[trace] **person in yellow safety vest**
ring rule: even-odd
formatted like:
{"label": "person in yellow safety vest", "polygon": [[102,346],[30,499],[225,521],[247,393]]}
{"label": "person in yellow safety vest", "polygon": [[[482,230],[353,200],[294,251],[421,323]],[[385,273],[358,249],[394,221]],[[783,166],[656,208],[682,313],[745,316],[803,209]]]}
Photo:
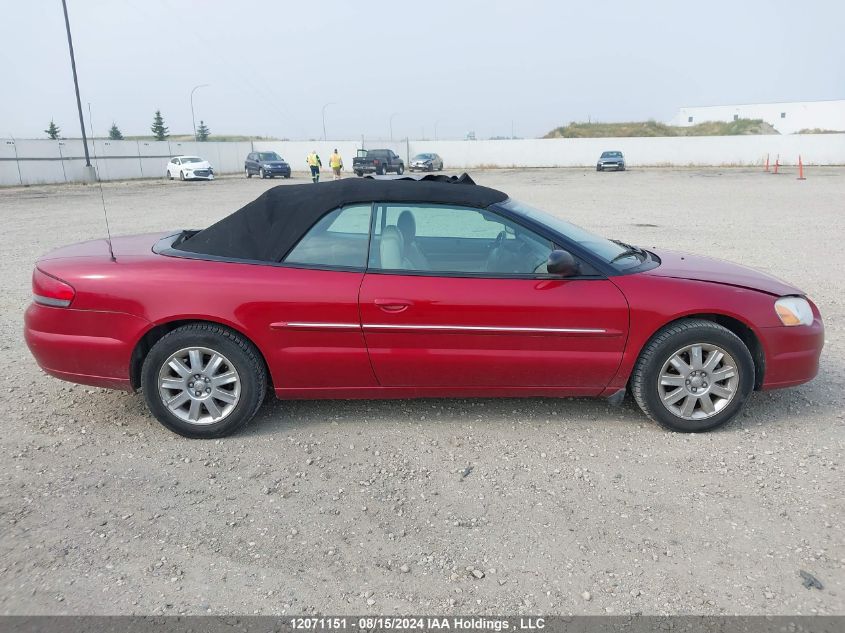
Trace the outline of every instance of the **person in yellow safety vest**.
{"label": "person in yellow safety vest", "polygon": [[333,179],[337,180],[341,179],[341,171],[343,168],[343,161],[336,148],[335,148],[333,153],[330,157],[330,166],[334,173]]}
{"label": "person in yellow safety vest", "polygon": [[320,175],[320,169],[322,165],[321,161],[318,155],[315,150],[311,150],[313,151],[307,156],[307,162],[310,168],[312,180],[313,183],[318,183]]}

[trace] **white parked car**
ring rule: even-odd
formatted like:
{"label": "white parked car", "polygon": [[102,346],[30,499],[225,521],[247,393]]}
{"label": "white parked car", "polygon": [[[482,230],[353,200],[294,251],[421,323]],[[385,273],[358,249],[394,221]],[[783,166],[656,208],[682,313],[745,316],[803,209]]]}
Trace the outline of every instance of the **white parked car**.
{"label": "white parked car", "polygon": [[181,180],[195,179],[214,180],[214,174],[213,169],[209,162],[197,156],[175,156],[168,162],[166,176],[171,180],[178,177]]}

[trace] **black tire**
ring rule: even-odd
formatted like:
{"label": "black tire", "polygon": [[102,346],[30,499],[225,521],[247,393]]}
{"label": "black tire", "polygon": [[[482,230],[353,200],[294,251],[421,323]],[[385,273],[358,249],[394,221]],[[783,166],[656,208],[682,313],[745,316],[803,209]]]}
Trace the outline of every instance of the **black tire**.
{"label": "black tire", "polygon": [[355,171],[356,176],[358,177],[362,177],[363,175],[363,171]]}
{"label": "black tire", "polygon": [[166,176],[169,180],[173,180],[173,176],[171,174],[169,170],[167,170],[166,175]]}
{"label": "black tire", "polygon": [[266,177],[265,170],[262,168],[260,168],[259,171],[259,175],[261,179],[265,179]]}
{"label": "black tire", "polygon": [[397,175],[402,175],[404,172],[404,165],[402,164],[400,164],[396,171]]}
{"label": "black tire", "polygon": [[248,168],[245,168],[245,174],[248,179],[252,177],[252,173],[250,172]]}
{"label": "black tire", "polygon": [[[196,323],[179,327],[163,337],[152,347],[143,363],[141,381],[144,396],[151,413],[166,427],[177,434],[190,438],[217,438],[233,433],[248,423],[260,408],[267,390],[267,374],[259,352],[252,343],[228,328],[208,323]],[[163,401],[158,388],[159,371],[171,355],[180,350],[190,346],[204,347],[218,352],[229,360],[241,379],[239,398],[231,412],[218,422],[200,425],[183,420],[172,412]]]}
{"label": "black tire", "polygon": [[445,164],[441,163],[438,169],[438,171],[443,171],[444,167],[444,165]]}
{"label": "black tire", "polygon": [[385,175],[386,173],[386,167],[380,167],[376,169],[376,175]]}
{"label": "black tire", "polygon": [[184,171],[181,171],[180,169],[180,179],[181,181],[185,181],[185,178]]}
{"label": "black tire", "polygon": [[598,172],[599,172],[603,171],[602,167],[598,166],[596,168],[597,173]]}
{"label": "black tire", "polygon": [[291,174],[287,173],[289,174],[285,174],[284,177],[285,179],[289,179],[291,176]]}
{"label": "black tire", "polygon": [[[630,381],[631,391],[638,405],[649,418],[672,430],[682,432],[701,432],[715,428],[727,422],[738,413],[753,389],[755,378],[755,368],[752,356],[745,344],[738,336],[723,326],[704,319],[685,319],[666,326],[650,339],[643,349],[635,366]],[[715,345],[728,352],[735,362],[739,381],[732,398],[721,410],[709,417],[699,420],[686,419],[673,413],[661,401],[659,391],[659,378],[662,367],[680,348],[697,343]]]}

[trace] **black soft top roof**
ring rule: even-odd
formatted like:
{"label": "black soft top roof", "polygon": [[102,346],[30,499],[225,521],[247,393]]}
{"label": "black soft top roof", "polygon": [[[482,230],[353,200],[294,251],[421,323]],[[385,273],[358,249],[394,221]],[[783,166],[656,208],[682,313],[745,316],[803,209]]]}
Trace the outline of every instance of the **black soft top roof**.
{"label": "black soft top roof", "polygon": [[316,184],[283,185],[272,188],[247,205],[216,223],[182,241],[175,248],[193,253],[260,261],[279,261],[322,216],[339,207],[350,204],[372,202],[408,202],[449,204],[480,208],[484,208],[507,199],[507,195],[499,191],[474,184],[468,176],[453,178],[442,176],[429,176],[421,179],[400,178],[386,179],[350,179]]}

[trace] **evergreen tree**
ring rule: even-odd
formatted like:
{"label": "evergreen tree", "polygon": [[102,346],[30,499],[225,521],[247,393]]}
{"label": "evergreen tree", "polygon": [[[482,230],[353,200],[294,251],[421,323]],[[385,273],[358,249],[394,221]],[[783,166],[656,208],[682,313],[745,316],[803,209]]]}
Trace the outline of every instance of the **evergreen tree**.
{"label": "evergreen tree", "polygon": [[210,130],[204,123],[201,119],[198,129],[197,127],[197,140],[201,142],[207,141],[210,135]]}
{"label": "evergreen tree", "polygon": [[125,140],[121,132],[114,121],[109,131],[109,140]]}
{"label": "evergreen tree", "polygon": [[164,125],[164,121],[159,109],[155,113],[153,125],[151,126],[151,130],[157,141],[165,141],[169,134],[169,129]]}
{"label": "evergreen tree", "polygon": [[51,120],[48,128],[44,131],[50,139],[55,140],[59,139],[60,132],[60,128],[55,124],[53,120]]}

